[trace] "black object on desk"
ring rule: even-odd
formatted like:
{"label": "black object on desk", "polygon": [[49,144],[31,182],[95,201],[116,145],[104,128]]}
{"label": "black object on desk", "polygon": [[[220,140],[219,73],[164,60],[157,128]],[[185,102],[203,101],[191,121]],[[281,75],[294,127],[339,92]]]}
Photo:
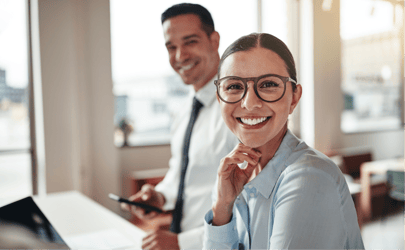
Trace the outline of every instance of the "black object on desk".
{"label": "black object on desk", "polygon": [[160,208],[149,205],[142,203],[130,201],[124,198],[118,196],[114,194],[110,193],[109,196],[112,199],[116,201],[125,203],[139,207],[145,210],[147,213],[153,211],[160,213],[164,213],[163,212]]}
{"label": "black object on desk", "polygon": [[5,249],[24,249],[28,248],[39,249],[70,249],[64,241],[35,203],[31,196],[25,198],[17,201],[0,208],[0,248]]}

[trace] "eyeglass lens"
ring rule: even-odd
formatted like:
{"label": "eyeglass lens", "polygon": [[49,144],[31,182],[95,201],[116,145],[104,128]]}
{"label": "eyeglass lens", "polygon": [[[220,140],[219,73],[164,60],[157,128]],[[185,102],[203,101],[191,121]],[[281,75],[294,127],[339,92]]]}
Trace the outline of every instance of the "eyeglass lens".
{"label": "eyeglass lens", "polygon": [[[283,95],[284,89],[284,82],[280,78],[273,76],[269,76],[262,78],[258,81],[257,86],[257,92],[261,98],[267,101],[274,101],[278,99]],[[219,85],[219,94],[222,99],[228,102],[236,102],[242,99],[245,91],[245,85],[241,79],[235,78],[228,78],[222,80]]]}

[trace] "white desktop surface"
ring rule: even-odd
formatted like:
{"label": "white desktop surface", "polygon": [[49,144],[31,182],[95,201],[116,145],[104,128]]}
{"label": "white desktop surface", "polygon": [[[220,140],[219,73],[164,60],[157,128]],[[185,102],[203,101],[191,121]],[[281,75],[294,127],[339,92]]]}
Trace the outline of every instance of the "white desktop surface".
{"label": "white desktop surface", "polygon": [[34,197],[35,202],[57,231],[63,238],[98,232],[111,229],[119,231],[120,234],[129,240],[133,242],[133,246],[128,247],[141,249],[141,242],[146,233],[118,215],[104,207],[82,194],[76,191],[70,191],[61,193],[49,194],[43,197]]}

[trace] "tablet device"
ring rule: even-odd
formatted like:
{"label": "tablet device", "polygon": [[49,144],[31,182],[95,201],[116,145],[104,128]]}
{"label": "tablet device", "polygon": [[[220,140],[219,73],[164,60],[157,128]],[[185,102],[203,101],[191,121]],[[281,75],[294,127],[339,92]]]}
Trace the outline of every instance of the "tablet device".
{"label": "tablet device", "polygon": [[69,249],[69,247],[44,215],[31,197],[27,197],[0,208],[0,248],[5,249],[25,249],[29,248],[40,249]]}

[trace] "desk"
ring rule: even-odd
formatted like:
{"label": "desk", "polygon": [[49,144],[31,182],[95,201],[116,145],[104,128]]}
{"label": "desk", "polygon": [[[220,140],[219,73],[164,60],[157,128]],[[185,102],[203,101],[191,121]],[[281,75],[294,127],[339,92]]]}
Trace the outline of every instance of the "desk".
{"label": "desk", "polygon": [[146,233],[121,217],[82,194],[74,191],[60,193],[50,194],[42,198],[38,197],[34,197],[35,202],[61,236],[63,238],[70,237],[82,234],[92,233],[103,230],[113,229],[117,230],[126,238],[133,243],[133,246],[128,248],[141,248],[141,242]]}
{"label": "desk", "polygon": [[404,159],[386,159],[388,160],[375,161],[367,162],[362,164],[360,168],[360,181],[361,185],[360,208],[360,214],[362,222],[371,218],[371,174],[381,174],[385,175],[388,170],[399,171],[404,171]]}

